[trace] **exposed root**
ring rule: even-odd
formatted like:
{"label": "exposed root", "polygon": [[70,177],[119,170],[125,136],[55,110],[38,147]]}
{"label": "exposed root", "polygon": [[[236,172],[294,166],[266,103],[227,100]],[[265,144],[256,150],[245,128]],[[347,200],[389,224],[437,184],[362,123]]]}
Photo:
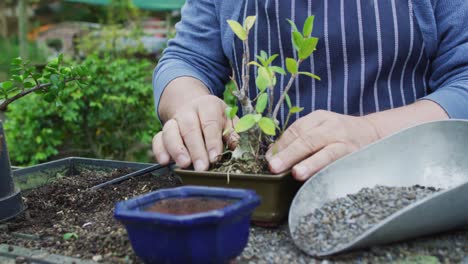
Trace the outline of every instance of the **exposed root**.
{"label": "exposed root", "polygon": [[267,162],[263,156],[255,158],[244,158],[236,159],[231,155],[227,154],[222,157],[219,161],[212,166],[211,171],[220,172],[226,172],[228,175],[228,183],[229,181],[229,176],[233,173],[238,174],[242,173],[257,174],[262,174],[264,173],[269,174]]}

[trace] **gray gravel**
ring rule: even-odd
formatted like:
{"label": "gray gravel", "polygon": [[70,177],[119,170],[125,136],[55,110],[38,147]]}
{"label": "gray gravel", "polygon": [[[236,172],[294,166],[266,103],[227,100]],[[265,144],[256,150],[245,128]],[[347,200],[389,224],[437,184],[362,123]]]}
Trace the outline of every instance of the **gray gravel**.
{"label": "gray gravel", "polygon": [[308,252],[315,252],[315,255],[322,254],[344,246],[362,234],[387,217],[405,207],[438,191],[434,188],[426,188],[418,185],[411,187],[398,187],[376,186],[373,188],[365,188],[354,194],[325,203],[322,207],[315,210],[310,214],[301,218],[295,236],[300,240],[300,244],[306,246]]}
{"label": "gray gravel", "polygon": [[330,258],[322,259],[312,258],[300,251],[294,244],[289,234],[288,226],[285,225],[275,229],[267,229],[256,227],[251,228],[251,231],[248,244],[243,253],[238,259],[237,263],[320,263],[324,264],[329,263],[390,263],[410,264],[423,263],[459,263],[468,264],[468,228],[466,229],[440,235],[417,239],[402,243],[398,243],[385,246],[380,246],[369,249],[340,255]]}

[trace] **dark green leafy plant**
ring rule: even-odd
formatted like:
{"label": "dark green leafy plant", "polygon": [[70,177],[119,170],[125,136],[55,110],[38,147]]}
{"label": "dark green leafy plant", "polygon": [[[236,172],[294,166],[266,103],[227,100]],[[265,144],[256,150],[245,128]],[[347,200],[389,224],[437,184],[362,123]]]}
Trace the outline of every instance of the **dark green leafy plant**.
{"label": "dark green leafy plant", "polygon": [[[314,16],[307,17],[301,33],[293,21],[288,20],[292,28],[291,37],[298,59],[286,58],[286,69],[271,65],[279,55],[272,55],[262,51],[256,57],[257,61],[251,61],[249,46],[249,33],[256,20],[255,16],[246,17],[243,25],[233,20],[227,21],[232,30],[239,39],[243,41],[244,53],[242,63],[241,86],[235,82],[235,76],[231,77],[235,88],[231,92],[241,107],[243,115],[236,124],[234,130],[241,136],[236,148],[232,153],[230,162],[224,164],[229,166],[228,172],[232,167],[231,162],[241,161],[245,164],[262,162],[262,158],[267,149],[268,145],[272,143],[278,131],[282,133],[287,125],[292,114],[301,112],[303,108],[292,105],[288,93],[298,75],[305,75],[320,80],[320,78],[312,73],[299,71],[299,67],[304,60],[310,57],[315,50],[319,39],[311,36],[313,30]],[[258,72],[255,82],[258,93],[258,97],[250,99],[245,92],[249,90],[249,71],[252,66],[258,67]],[[275,87],[277,83],[277,74],[286,75],[287,71],[290,77],[288,82],[279,98],[278,102],[274,105]],[[279,125],[278,114],[280,108],[286,102],[289,110],[288,117],[282,129]],[[232,120],[237,115],[238,107],[230,105],[226,110],[226,116]],[[247,165],[250,171],[257,173],[262,171],[263,166]],[[228,134],[233,131],[224,131]]]}
{"label": "dark green leafy plant", "polygon": [[66,86],[62,91],[60,105],[48,103],[38,99],[41,95],[33,95],[12,105],[7,115],[5,126],[9,142],[11,159],[14,163],[24,165],[35,164],[56,157],[69,156],[73,155],[100,158],[148,161],[148,152],[152,137],[160,128],[160,124],[155,116],[154,111],[150,72],[154,66],[149,60],[114,58],[110,56],[100,57],[94,55],[87,57],[84,61],[75,63],[87,69],[89,79],[85,86],[76,83]]}
{"label": "dark green leafy plant", "polygon": [[55,101],[59,104],[61,100],[55,100],[61,96],[66,84],[75,81],[80,85],[83,83],[87,76],[87,72],[84,67],[77,65],[73,67],[63,65],[63,57],[61,54],[59,57],[49,62],[41,73],[29,64],[31,63],[19,57],[14,59],[11,64],[12,65],[11,76],[10,80],[0,83],[0,93],[3,100],[0,104],[0,111],[6,111],[8,106],[15,101],[25,96],[35,92],[43,94],[43,99],[49,102]]}

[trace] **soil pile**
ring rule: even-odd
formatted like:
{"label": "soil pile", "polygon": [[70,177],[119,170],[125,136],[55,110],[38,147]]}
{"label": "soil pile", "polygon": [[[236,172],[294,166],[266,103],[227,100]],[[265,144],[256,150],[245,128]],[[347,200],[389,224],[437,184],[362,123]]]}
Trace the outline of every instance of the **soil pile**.
{"label": "soil pile", "polygon": [[[87,190],[92,186],[129,173],[132,171],[119,169],[108,173],[92,171],[81,172],[80,175],[65,177],[49,185],[23,192],[24,199],[28,207],[27,214],[8,224],[8,232],[0,232],[0,243],[6,243],[31,248],[43,249],[49,252],[74,257],[88,259],[98,259],[110,263],[125,263],[138,261],[134,255],[124,227],[113,218],[113,212],[115,203],[135,196],[162,188],[173,187],[180,184],[177,178],[169,175],[155,176],[149,174],[128,180],[121,183],[109,186],[93,191]],[[77,235],[70,235],[63,237],[69,232]],[[29,234],[34,236],[25,236],[21,234]]]}

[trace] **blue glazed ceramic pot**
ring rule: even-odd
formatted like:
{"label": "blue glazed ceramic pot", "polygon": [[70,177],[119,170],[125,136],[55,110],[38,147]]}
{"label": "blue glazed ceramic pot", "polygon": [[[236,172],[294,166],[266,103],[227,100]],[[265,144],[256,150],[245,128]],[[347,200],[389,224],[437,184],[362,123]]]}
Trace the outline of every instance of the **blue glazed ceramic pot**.
{"label": "blue glazed ceramic pot", "polygon": [[[185,186],[176,188],[161,190],[143,195],[117,204],[114,213],[115,218],[122,222],[126,228],[134,251],[145,263],[225,263],[241,254],[248,241],[251,214],[260,203],[260,197],[252,190],[205,187]],[[202,202],[208,199],[226,202],[224,207],[207,211],[187,214],[174,214],[148,211],[159,202],[175,200],[184,201],[183,198],[200,198]]]}

